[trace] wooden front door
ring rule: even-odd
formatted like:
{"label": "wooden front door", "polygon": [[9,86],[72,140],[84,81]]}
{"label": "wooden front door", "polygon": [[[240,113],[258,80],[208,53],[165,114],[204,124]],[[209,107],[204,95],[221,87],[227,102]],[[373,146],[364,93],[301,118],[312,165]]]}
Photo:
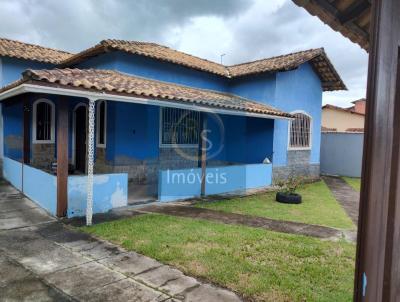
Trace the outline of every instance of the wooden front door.
{"label": "wooden front door", "polygon": [[75,111],[75,168],[78,172],[85,173],[86,171],[86,165],[87,143],[87,111],[86,106],[79,106]]}

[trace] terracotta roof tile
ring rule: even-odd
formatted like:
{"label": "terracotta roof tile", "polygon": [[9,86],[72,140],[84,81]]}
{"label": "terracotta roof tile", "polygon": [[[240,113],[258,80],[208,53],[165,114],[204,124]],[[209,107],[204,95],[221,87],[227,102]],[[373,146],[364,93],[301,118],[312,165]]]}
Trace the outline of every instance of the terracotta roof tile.
{"label": "terracotta roof tile", "polygon": [[137,77],[109,70],[87,69],[67,69],[35,70],[28,70],[23,73],[23,79],[1,89],[0,93],[24,83],[28,83],[40,85],[49,85],[58,87],[83,89],[93,91],[105,92],[111,94],[120,94],[139,97],[152,98],[168,101],[195,104],[207,107],[254,113],[284,117],[293,117],[289,114],[279,110],[265,104],[260,103],[231,94],[218,92],[210,90],[200,89]]}
{"label": "terracotta roof tile", "polygon": [[347,89],[340,77],[328,58],[323,48],[312,49],[274,57],[241,64],[230,66],[228,67],[230,75],[233,77],[237,77],[266,72],[271,72],[286,71],[294,69],[306,62],[310,62],[320,77],[322,82],[323,90],[326,91]]}
{"label": "terracotta roof tile", "polygon": [[223,65],[204,59],[194,56],[154,43],[134,41],[116,40],[108,39],[110,40],[104,40],[95,46],[81,52],[64,61],[62,65],[70,66],[83,60],[87,57],[90,57],[97,54],[112,50],[128,52],[128,53],[140,55],[181,65],[216,74],[223,76],[228,76],[227,70]]}
{"label": "terracotta roof tile", "polygon": [[103,40],[98,44],[69,58],[62,63],[60,67],[70,67],[90,57],[109,51],[122,51],[172,63],[207,72],[230,78],[265,72],[273,72],[291,70],[306,62],[310,61],[321,79],[324,91],[341,90],[345,90],[346,86],[331,63],[323,49],[313,49],[266,59],[230,66],[226,66],[200,58],[160,45],[153,43],[118,40]]}
{"label": "terracotta roof tile", "polygon": [[65,60],[71,58],[72,54],[66,52],[40,46],[7,39],[0,38],[0,56],[16,58],[30,60],[47,63],[58,64]]}
{"label": "terracotta roof tile", "polygon": [[353,107],[348,108],[344,108],[329,104],[327,104],[323,106],[322,105],[322,109],[331,109],[345,112],[353,114],[361,115],[365,115],[365,114],[352,110]]}
{"label": "terracotta roof tile", "polygon": [[362,133],[364,132],[364,128],[348,128],[347,127],[346,132],[353,132]]}

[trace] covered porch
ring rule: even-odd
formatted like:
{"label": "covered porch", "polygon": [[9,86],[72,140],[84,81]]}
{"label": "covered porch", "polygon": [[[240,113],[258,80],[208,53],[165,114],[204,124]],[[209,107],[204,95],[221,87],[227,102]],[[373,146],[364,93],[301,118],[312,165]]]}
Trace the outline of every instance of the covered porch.
{"label": "covered porch", "polygon": [[[105,212],[113,208],[153,201],[171,201],[207,195],[237,192],[269,186],[272,181],[273,136],[275,119],[291,119],[290,115],[265,105],[230,95],[141,79],[142,83],[133,77],[127,76],[141,92],[136,91],[115,93],[108,91],[99,92],[96,86],[105,85],[113,81],[82,85],[74,79],[69,79],[77,74],[81,77],[86,71],[67,71],[57,70],[55,76],[60,77],[56,88],[49,77],[41,77],[40,71],[32,71],[24,74],[25,78],[35,81],[4,88],[0,95],[3,103],[4,127],[4,175],[12,184],[55,216],[86,216],[91,217],[92,213]],[[140,85],[147,85],[166,94],[152,92],[145,95]],[[179,89],[180,98],[172,94],[171,85],[175,93]],[[59,85],[69,80],[68,84]]]}

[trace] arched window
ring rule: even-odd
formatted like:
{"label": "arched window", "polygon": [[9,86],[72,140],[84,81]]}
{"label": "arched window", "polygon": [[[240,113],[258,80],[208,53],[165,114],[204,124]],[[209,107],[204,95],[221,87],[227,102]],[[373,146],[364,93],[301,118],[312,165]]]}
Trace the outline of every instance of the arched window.
{"label": "arched window", "polygon": [[97,119],[97,133],[96,137],[97,143],[97,147],[103,147],[103,149],[106,145],[106,137],[107,117],[107,109],[106,102],[104,101],[99,101],[97,105],[97,115],[96,113]]}
{"label": "arched window", "polygon": [[312,121],[310,116],[304,112],[293,112],[292,114],[295,118],[290,122],[289,135],[289,149],[311,149],[311,131],[312,127],[311,123]]}
{"label": "arched window", "polygon": [[55,133],[54,129],[55,119],[55,111],[54,104],[50,101],[46,99],[40,99],[35,101],[33,105],[33,120],[32,118],[33,124],[32,130],[33,143],[54,143],[54,139]]}

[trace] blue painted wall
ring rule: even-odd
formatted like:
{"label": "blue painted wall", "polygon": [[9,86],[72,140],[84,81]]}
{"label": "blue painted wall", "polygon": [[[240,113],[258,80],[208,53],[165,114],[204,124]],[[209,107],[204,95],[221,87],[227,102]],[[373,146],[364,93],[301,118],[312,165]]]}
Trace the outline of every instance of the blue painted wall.
{"label": "blue painted wall", "polygon": [[[147,159],[157,159],[159,156],[159,118],[160,108],[156,106],[118,102],[108,102],[107,113],[108,118],[107,123],[107,141],[106,156],[107,160],[119,164],[128,158],[140,160]],[[236,163],[262,163],[266,156],[272,158],[273,142],[273,130],[274,124],[273,120],[236,116],[208,114],[208,159]]]}
{"label": "blue painted wall", "polygon": [[[297,110],[302,110],[312,116],[312,145],[310,163],[320,163],[320,144],[321,122],[322,89],[320,80],[317,74],[315,73],[310,64],[307,63],[302,65],[297,69],[290,71],[277,74],[276,91],[273,106],[287,112],[291,112]],[[282,155],[287,155],[286,151],[288,146],[288,123],[284,121],[275,121],[274,148],[274,163],[277,165],[285,165],[288,159]]]}
{"label": "blue painted wall", "polygon": [[273,136],[274,124],[273,120],[268,119],[244,117],[240,116],[208,114],[208,137],[209,143],[206,145],[210,147],[207,154],[208,160],[218,160],[227,162],[248,164],[255,163],[262,163],[266,157],[272,159],[273,145]]}
{"label": "blue painted wall", "polygon": [[22,102],[17,103],[9,104],[2,104],[3,120],[3,124],[4,146],[4,156],[12,159],[21,161],[22,157],[23,147],[23,109]]}
{"label": "blue painted wall", "polygon": [[[206,195],[212,195],[230,192],[241,192],[250,189],[260,188],[269,186],[272,182],[272,164],[250,164],[248,165],[242,165],[219,167],[208,167],[206,170]],[[198,197],[201,193],[201,168],[187,169],[159,171],[158,196],[158,200],[162,202]]]}
{"label": "blue painted wall", "polygon": [[[312,116],[312,145],[310,163],[319,163],[321,116],[322,94],[321,82],[319,78],[312,68],[310,64],[307,63],[302,65],[297,69],[290,71],[277,73],[273,75],[264,74],[247,77],[240,79],[233,80],[230,90],[232,93],[264,103],[287,112],[302,110]],[[273,162],[275,166],[285,166],[287,162],[288,136],[288,126],[289,124],[287,120],[274,120],[274,131],[273,138],[274,142],[273,153]]]}
{"label": "blue painted wall", "polygon": [[21,191],[22,191],[22,163],[11,159],[7,157],[4,157],[3,166],[3,177],[7,180],[16,188]]}
{"label": "blue painted wall", "polygon": [[78,68],[90,68],[111,69],[137,76],[163,81],[185,85],[198,88],[211,89],[219,91],[228,91],[228,79],[205,72],[195,70],[190,68],[137,55],[128,54],[123,52],[112,52],[110,53],[104,54],[91,58],[84,62],[77,65]]}
{"label": "blue painted wall", "polygon": [[[124,173],[118,174],[102,174],[94,176],[93,193],[93,213],[103,213],[115,208],[122,207],[127,205],[128,185],[128,175]],[[68,176],[68,206],[67,217],[85,216],[86,212],[87,194],[87,176]]]}
{"label": "blue painted wall", "polygon": [[23,165],[23,193],[38,204],[45,209],[51,214],[55,216],[56,215],[57,201],[57,180],[56,176],[50,174],[38,169],[31,167],[28,165]]}
{"label": "blue painted wall", "polygon": [[1,57],[1,61],[2,67],[0,71],[2,71],[2,76],[0,76],[1,81],[0,86],[4,86],[13,82],[21,78],[21,73],[27,69],[42,69],[51,68],[55,65],[26,60],[18,59],[15,58]]}
{"label": "blue painted wall", "polygon": [[118,157],[128,157],[138,159],[146,159],[157,158],[159,154],[159,107],[128,103],[118,102],[108,102],[107,113],[108,111],[107,130],[107,143],[106,156],[107,160],[118,161]]}
{"label": "blue painted wall", "polygon": [[276,87],[276,74],[270,74],[266,73],[264,74],[252,75],[245,77],[240,78],[232,79],[229,86],[229,92],[246,98],[267,104],[271,105],[274,103]]}

